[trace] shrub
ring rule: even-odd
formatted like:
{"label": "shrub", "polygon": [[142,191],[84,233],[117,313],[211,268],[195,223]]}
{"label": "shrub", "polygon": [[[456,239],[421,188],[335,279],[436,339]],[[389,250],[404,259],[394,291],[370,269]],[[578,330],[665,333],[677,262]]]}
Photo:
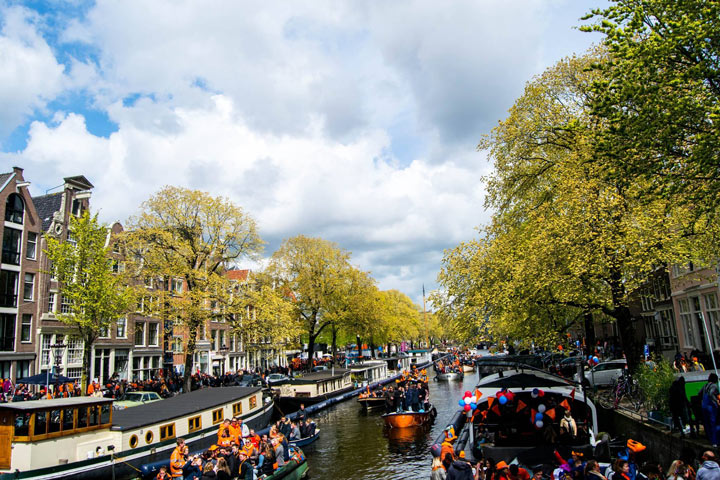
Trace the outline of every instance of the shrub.
{"label": "shrub", "polygon": [[675,373],[670,362],[662,357],[656,356],[651,363],[644,363],[638,366],[636,370],[636,376],[640,390],[644,399],[647,411],[659,411],[666,415],[669,415],[668,396],[669,389],[675,377]]}

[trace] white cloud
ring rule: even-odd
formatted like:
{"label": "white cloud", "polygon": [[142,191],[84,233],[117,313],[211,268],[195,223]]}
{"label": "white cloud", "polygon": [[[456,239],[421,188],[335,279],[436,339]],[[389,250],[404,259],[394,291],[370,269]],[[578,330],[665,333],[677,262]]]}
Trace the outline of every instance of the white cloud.
{"label": "white cloud", "polygon": [[9,133],[37,109],[41,109],[63,89],[63,66],[59,64],[49,46],[34,26],[35,15],[28,10],[18,7],[9,7],[0,10],[0,17],[2,21],[2,30],[0,34],[0,106],[0,138]]}

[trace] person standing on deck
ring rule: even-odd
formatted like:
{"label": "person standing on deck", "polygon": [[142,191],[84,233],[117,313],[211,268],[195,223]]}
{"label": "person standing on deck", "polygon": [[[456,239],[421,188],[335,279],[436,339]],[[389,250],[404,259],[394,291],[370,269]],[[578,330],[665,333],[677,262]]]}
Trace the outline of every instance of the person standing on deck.
{"label": "person standing on deck", "polygon": [[186,462],[185,453],[185,441],[183,438],[179,438],[176,440],[177,446],[173,451],[170,458],[170,477],[175,480],[180,479],[178,480],[183,480],[183,468]]}
{"label": "person standing on deck", "polygon": [[718,397],[718,377],[715,373],[711,373],[708,378],[708,382],[703,386],[700,392],[702,399],[702,404],[703,422],[708,440],[714,447],[718,446],[717,434],[716,430],[717,426],[717,413],[719,404]]}

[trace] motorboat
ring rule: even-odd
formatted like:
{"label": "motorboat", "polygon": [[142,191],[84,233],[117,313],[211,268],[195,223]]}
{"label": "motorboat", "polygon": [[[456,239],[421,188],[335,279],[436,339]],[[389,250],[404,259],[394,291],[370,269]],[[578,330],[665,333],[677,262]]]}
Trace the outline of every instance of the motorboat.
{"label": "motorboat", "polygon": [[392,428],[403,428],[423,426],[433,421],[437,414],[437,412],[434,406],[430,405],[427,410],[421,410],[417,412],[413,411],[409,411],[393,412],[382,415],[386,425]]}

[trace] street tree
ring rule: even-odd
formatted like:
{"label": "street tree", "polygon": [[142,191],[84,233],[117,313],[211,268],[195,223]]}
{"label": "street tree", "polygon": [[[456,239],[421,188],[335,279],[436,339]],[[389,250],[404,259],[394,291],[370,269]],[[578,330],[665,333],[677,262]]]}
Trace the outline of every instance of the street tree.
{"label": "street tree", "polygon": [[185,353],[184,378],[185,391],[189,391],[198,331],[214,316],[222,315],[220,304],[226,293],[231,287],[224,271],[240,259],[254,256],[262,250],[263,243],[259,235],[253,218],[227,198],[212,196],[204,192],[168,185],[151,197],[141,205],[140,213],[128,221],[129,227],[126,234],[127,248],[131,258],[136,261],[136,275],[167,280],[179,279],[185,286],[181,292],[174,292],[155,304],[167,318],[177,319],[178,325],[185,328],[188,335]]}
{"label": "street tree", "polygon": [[607,8],[594,10],[585,19],[595,23],[583,26],[583,30],[601,32],[611,61],[597,64],[600,74],[595,78],[589,104],[592,113],[608,125],[596,138],[596,149],[603,154],[593,160],[605,163],[604,175],[619,178],[642,177],[648,180],[644,194],[670,196],[677,202],[692,204],[691,214],[697,218],[696,231],[716,227],[720,201],[720,121],[720,2],[700,0],[677,1],[669,0],[613,0]]}
{"label": "street tree", "polygon": [[302,323],[304,334],[308,334],[308,353],[311,366],[317,340],[324,330],[345,318],[346,312],[351,310],[350,304],[360,292],[354,292],[351,287],[359,278],[357,270],[350,263],[350,253],[342,249],[332,242],[323,239],[299,235],[283,241],[282,245],[271,257],[268,271],[274,278],[279,287],[293,293],[296,318]]}
{"label": "street tree", "polygon": [[82,392],[86,391],[90,372],[92,348],[95,341],[102,333],[108,330],[135,305],[133,290],[128,284],[123,272],[113,273],[113,259],[108,241],[110,230],[98,221],[97,215],[92,216],[86,210],[80,218],[71,215],[69,229],[71,240],[66,240],[47,234],[47,257],[49,261],[51,275],[57,279],[59,294],[63,304],[68,305],[69,311],[56,313],[56,317],[74,330],[74,335],[83,341],[81,384]]}
{"label": "street tree", "polygon": [[605,175],[603,162],[593,161],[602,153],[594,148],[596,135],[607,127],[589,115],[588,99],[598,72],[590,66],[606,60],[602,51],[563,60],[527,85],[523,96],[516,101],[509,114],[479,146],[488,150],[496,168],[487,179],[487,206],[495,210],[491,223],[483,229],[479,239],[462,244],[446,255],[439,281],[447,290],[447,311],[454,311],[462,322],[480,324],[487,319],[494,333],[519,339],[563,334],[572,324],[582,322],[589,313],[615,321],[631,367],[639,360],[639,348],[634,339],[634,325],[629,307],[629,297],[658,263],[679,258],[686,247],[684,236],[687,230],[683,208],[662,197],[644,198],[647,181],[642,178],[616,178]]}

